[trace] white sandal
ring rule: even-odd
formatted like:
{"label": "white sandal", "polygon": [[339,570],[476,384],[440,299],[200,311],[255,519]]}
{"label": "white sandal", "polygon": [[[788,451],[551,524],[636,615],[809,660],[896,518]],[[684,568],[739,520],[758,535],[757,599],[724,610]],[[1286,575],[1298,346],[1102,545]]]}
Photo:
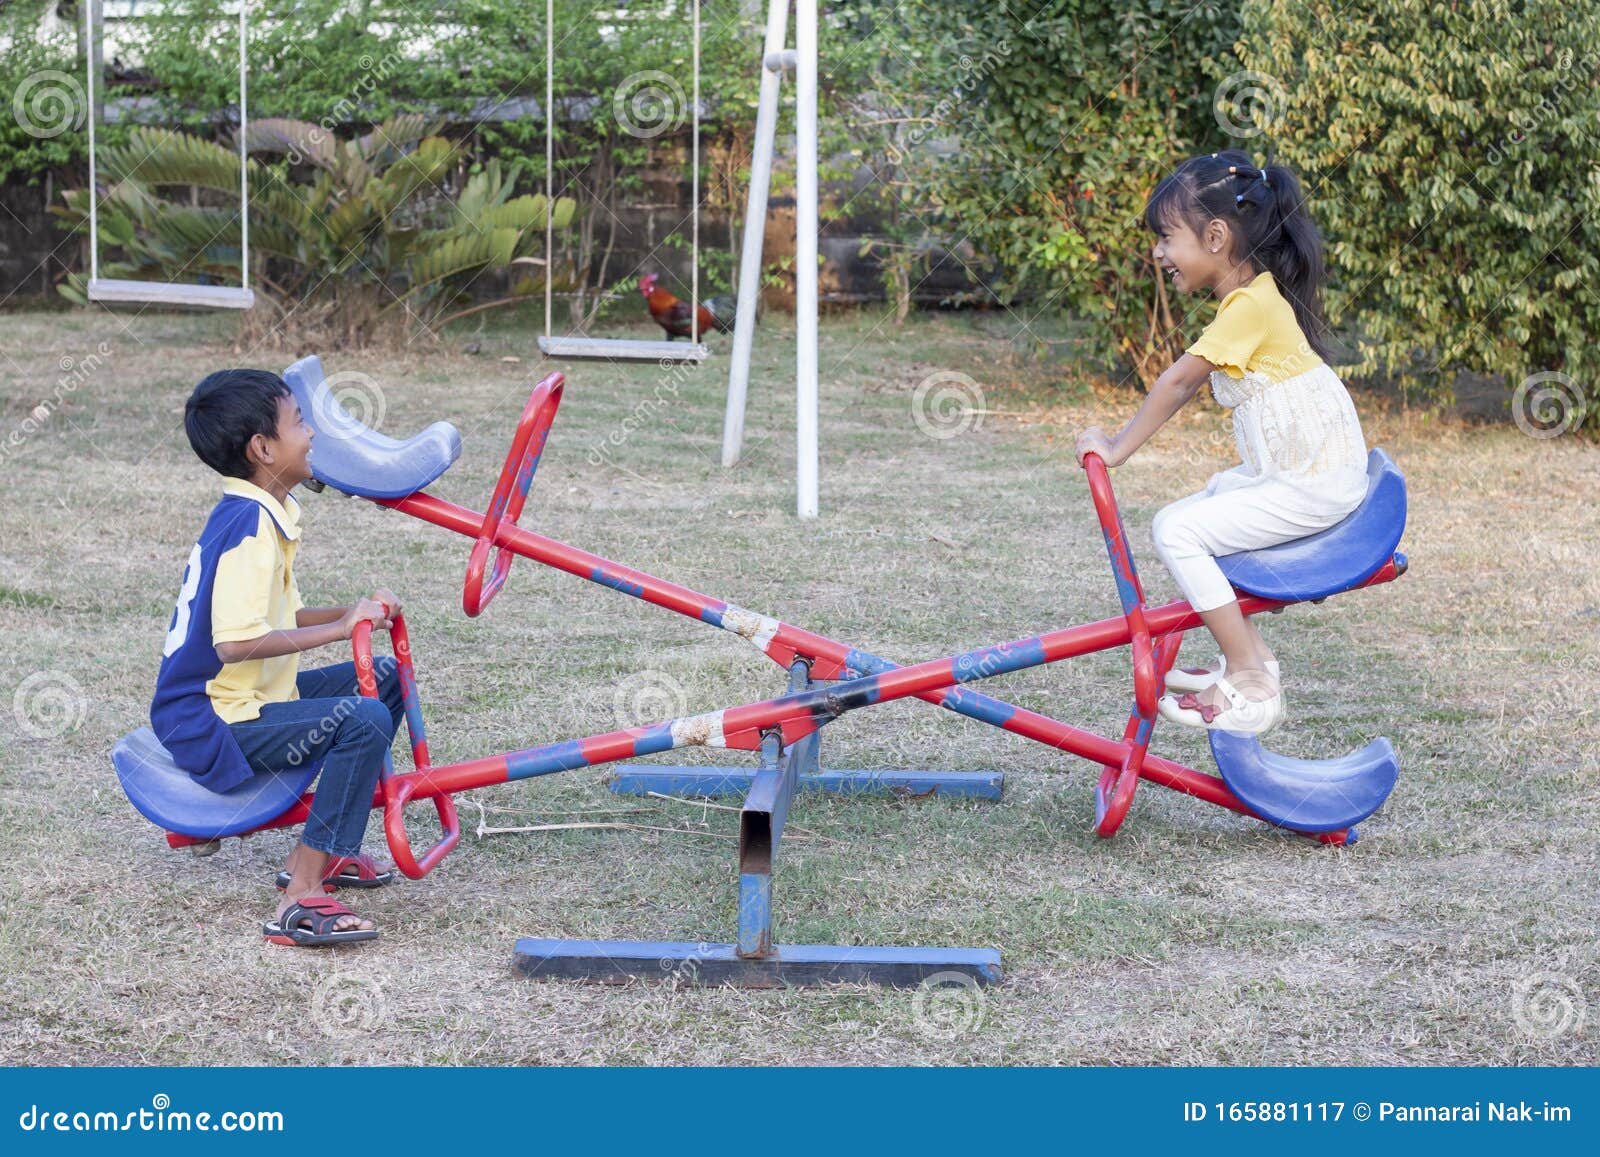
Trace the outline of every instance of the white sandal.
{"label": "white sandal", "polygon": [[[1212,685],[1226,670],[1225,658],[1219,655],[1207,666],[1200,668],[1173,668],[1165,676],[1166,689],[1173,692],[1198,692]],[[1264,662],[1264,670],[1275,679],[1280,678],[1280,665],[1276,659]]]}
{"label": "white sandal", "polygon": [[1162,696],[1158,702],[1158,713],[1166,720],[1185,726],[1209,730],[1220,730],[1250,734],[1262,734],[1277,724],[1283,715],[1283,697],[1280,690],[1263,700],[1250,700],[1225,677],[1220,677],[1214,682],[1228,703],[1226,710],[1201,704],[1195,691],[1176,696],[1170,694]]}

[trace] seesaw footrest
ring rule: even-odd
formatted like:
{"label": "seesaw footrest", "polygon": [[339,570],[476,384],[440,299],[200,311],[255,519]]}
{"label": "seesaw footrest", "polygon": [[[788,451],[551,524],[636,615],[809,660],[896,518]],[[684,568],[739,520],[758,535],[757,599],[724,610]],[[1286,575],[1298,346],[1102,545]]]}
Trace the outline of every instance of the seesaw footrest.
{"label": "seesaw footrest", "polygon": [[1373,814],[1393,790],[1398,778],[1398,757],[1388,738],[1379,738],[1355,752],[1334,759],[1296,759],[1265,750],[1258,736],[1215,730],[1209,734],[1213,758],[1227,787],[1257,814],[1278,825],[1302,832],[1321,833],[1349,828]]}

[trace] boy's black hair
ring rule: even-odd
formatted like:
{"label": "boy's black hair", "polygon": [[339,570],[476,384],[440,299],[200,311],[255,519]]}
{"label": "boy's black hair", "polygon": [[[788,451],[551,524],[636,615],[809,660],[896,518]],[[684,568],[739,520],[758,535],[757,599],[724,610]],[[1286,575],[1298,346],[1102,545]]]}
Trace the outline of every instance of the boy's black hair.
{"label": "boy's black hair", "polygon": [[258,434],[271,438],[276,436],[280,398],[292,395],[285,381],[270,371],[254,369],[231,369],[210,373],[197,385],[186,403],[184,424],[188,439],[198,458],[223,476],[249,479],[254,469],[245,452],[252,438]]}
{"label": "boy's black hair", "polygon": [[1155,187],[1145,210],[1145,222],[1156,233],[1179,221],[1200,233],[1212,218],[1227,222],[1236,240],[1232,257],[1271,273],[1290,304],[1307,341],[1316,354],[1329,359],[1328,327],[1323,311],[1321,288],[1324,276],[1323,246],[1320,234],[1311,218],[1298,180],[1289,168],[1274,163],[1260,169],[1243,150],[1231,149],[1189,158]]}

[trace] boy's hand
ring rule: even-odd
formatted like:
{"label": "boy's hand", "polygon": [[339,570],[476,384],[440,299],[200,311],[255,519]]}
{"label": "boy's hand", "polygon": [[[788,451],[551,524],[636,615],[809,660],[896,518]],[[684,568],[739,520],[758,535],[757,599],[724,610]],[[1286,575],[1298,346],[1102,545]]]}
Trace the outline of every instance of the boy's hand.
{"label": "boy's hand", "polygon": [[387,607],[391,619],[401,612],[401,603],[397,596],[387,588],[377,588],[369,598],[382,603]]}
{"label": "boy's hand", "polygon": [[390,629],[393,625],[383,603],[374,599],[363,598],[349,609],[340,621],[345,638],[351,638],[355,628],[360,622],[369,621],[373,624],[375,629]]}
{"label": "boy's hand", "polygon": [[1125,459],[1114,450],[1114,444],[1100,428],[1096,426],[1085,430],[1077,436],[1075,451],[1077,460],[1081,467],[1087,454],[1092,453],[1098,454],[1108,468],[1120,465]]}

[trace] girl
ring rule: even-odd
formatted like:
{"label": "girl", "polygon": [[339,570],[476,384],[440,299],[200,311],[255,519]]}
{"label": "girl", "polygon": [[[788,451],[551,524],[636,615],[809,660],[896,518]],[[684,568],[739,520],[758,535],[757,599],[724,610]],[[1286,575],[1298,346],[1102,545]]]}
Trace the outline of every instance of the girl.
{"label": "girl", "polygon": [[1285,166],[1256,167],[1246,152],[1230,150],[1188,159],[1157,185],[1146,208],[1146,223],[1156,236],[1153,258],[1178,291],[1212,294],[1222,299],[1214,319],[1198,339],[1153,385],[1141,408],[1114,438],[1094,426],[1077,437],[1077,458],[1097,452],[1109,468],[1125,461],[1209,381],[1218,404],[1230,409],[1241,465],[1212,477],[1204,490],[1160,510],[1151,530],[1158,555],[1223,652],[1209,667],[1171,671],[1159,707],[1162,717],[1189,726],[1260,734],[1278,722],[1283,712],[1278,663],[1257,630],[1243,615],[1215,557],[1274,545],[1328,528],[1350,514],[1365,496],[1367,451],[1357,415],[1343,383],[1323,359],[1329,353],[1320,295],[1323,272],[1322,244],[1295,177]]}

